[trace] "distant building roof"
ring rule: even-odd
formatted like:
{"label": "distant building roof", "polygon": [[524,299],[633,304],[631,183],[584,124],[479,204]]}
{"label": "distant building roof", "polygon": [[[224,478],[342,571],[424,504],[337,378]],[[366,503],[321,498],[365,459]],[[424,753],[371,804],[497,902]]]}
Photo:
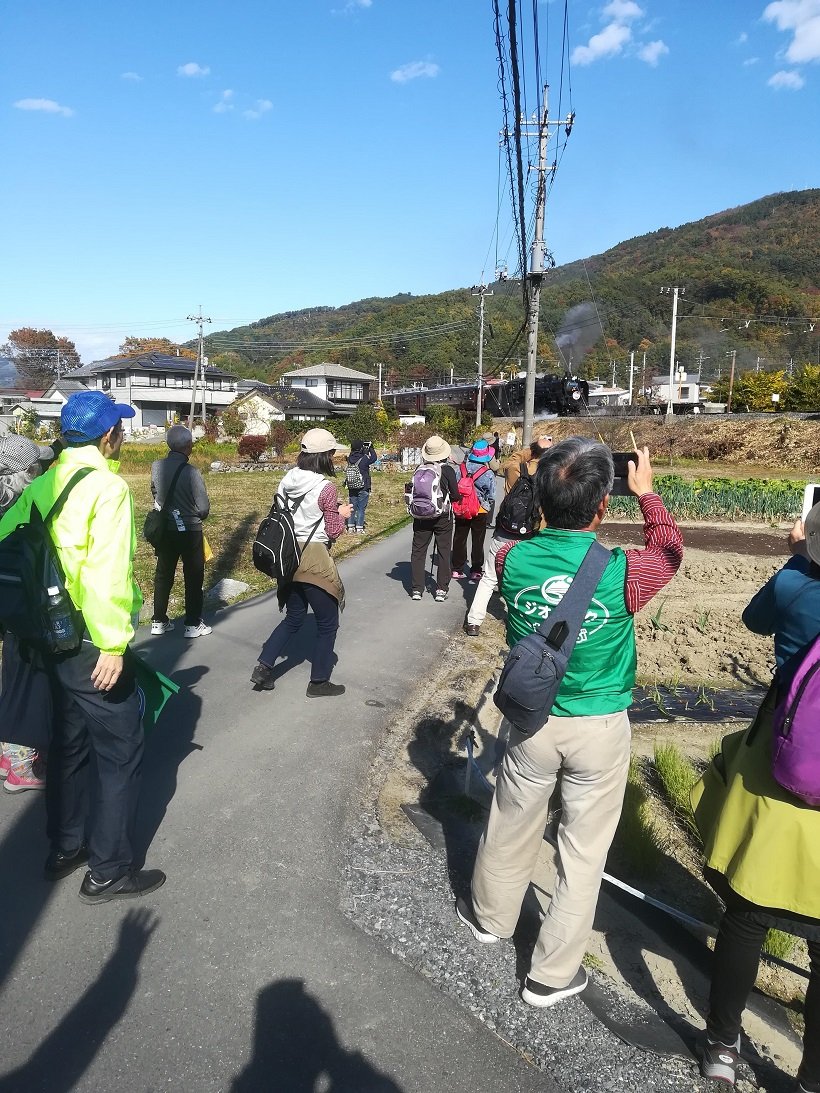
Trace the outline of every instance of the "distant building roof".
{"label": "distant building roof", "polygon": [[282,378],[321,377],[339,379],[347,379],[376,382],[376,377],[335,363],[327,362],[284,373]]}
{"label": "distant building roof", "polygon": [[305,388],[263,384],[259,383],[251,389],[240,395],[236,402],[243,401],[253,395],[258,395],[281,409],[322,411],[330,414],[337,409],[334,404],[321,398],[310,390]]}
{"label": "distant building roof", "polygon": [[[172,371],[193,373],[196,361],[179,356],[152,352],[135,356],[124,356],[114,357],[92,363],[75,370],[65,377],[72,380],[91,377],[98,373],[120,371]],[[208,365],[206,369],[206,376],[235,379],[236,375]]]}

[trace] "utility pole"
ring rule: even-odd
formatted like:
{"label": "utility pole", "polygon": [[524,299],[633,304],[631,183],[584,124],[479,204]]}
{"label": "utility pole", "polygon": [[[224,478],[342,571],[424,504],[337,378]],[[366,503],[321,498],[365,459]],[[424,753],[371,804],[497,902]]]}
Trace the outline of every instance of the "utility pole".
{"label": "utility pole", "polygon": [[[546,199],[547,147],[550,126],[564,126],[566,135],[570,135],[574,121],[574,113],[568,114],[564,121],[549,122],[548,84],[543,88],[543,109],[537,124],[539,144],[537,189],[535,215],[535,232],[530,254],[530,269],[526,277],[528,326],[527,365],[523,419],[523,443],[525,448],[532,439],[533,430],[540,296],[540,292],[545,273],[546,248],[544,238],[544,226]],[[530,136],[536,123],[522,123],[520,130]],[[554,164],[549,170],[556,169]]]}
{"label": "utility pole", "polygon": [[702,372],[702,366],[704,362],[709,360],[710,358],[704,355],[702,347],[699,350],[698,356],[696,359],[698,367],[697,383],[700,385]]}
{"label": "utility pole", "polygon": [[476,405],[476,426],[481,426],[482,406],[483,351],[484,337],[484,297],[495,295],[483,284],[471,287],[471,295],[480,297],[479,310],[478,375]]}
{"label": "utility pole", "polygon": [[[211,319],[202,315],[202,308],[199,304],[199,311],[198,315],[188,315],[187,320],[194,322],[198,325],[198,350],[195,365],[192,385],[191,406],[190,410],[188,428],[192,430],[193,426],[195,411],[197,379],[199,371],[202,366],[203,356],[203,323],[211,323]],[[203,369],[203,408],[204,406],[204,366]]]}
{"label": "utility pole", "polygon": [[673,294],[673,308],[671,334],[668,399],[666,413],[668,417],[674,414],[674,405],[675,357],[678,300],[685,292],[685,288],[673,287],[661,287],[661,294]]}
{"label": "utility pole", "polygon": [[628,393],[628,405],[631,407],[633,403],[633,385],[634,363],[635,352],[630,350],[629,378]]}
{"label": "utility pole", "polygon": [[208,356],[201,356],[202,402],[202,420],[203,430],[206,426],[207,413],[206,404],[206,391],[207,387],[206,376],[206,371],[208,364]]}
{"label": "utility pole", "polygon": [[380,361],[377,366],[378,370],[378,403],[381,404],[382,400],[382,375],[383,365]]}
{"label": "utility pole", "polygon": [[728,414],[731,410],[731,405],[734,380],[736,356],[736,350],[732,349],[727,355],[731,356],[731,367],[730,372],[728,396],[726,410]]}

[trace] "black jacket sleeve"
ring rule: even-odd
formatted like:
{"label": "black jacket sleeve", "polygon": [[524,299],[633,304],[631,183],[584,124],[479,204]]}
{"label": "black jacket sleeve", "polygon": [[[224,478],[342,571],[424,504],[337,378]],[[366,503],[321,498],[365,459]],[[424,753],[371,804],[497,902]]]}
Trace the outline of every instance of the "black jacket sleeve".
{"label": "black jacket sleeve", "polygon": [[456,471],[452,464],[446,463],[442,466],[441,479],[442,482],[451,502],[459,501],[460,496]]}

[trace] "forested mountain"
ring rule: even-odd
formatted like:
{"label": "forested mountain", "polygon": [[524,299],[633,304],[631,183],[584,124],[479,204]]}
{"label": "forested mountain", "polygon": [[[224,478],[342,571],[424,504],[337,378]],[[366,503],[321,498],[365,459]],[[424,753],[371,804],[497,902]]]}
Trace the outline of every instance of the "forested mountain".
{"label": "forested mountain", "polygon": [[[738,368],[780,368],[820,362],[820,321],[812,331],[805,318],[820,315],[820,189],[776,194],[674,229],[665,228],[624,242],[604,253],[551,270],[545,278],[540,301],[539,369],[560,372],[570,363],[573,371],[588,376],[611,376],[613,359],[618,380],[625,382],[629,350],[647,354],[647,372],[668,369],[672,305],[661,289],[675,284],[686,290],[680,300],[676,359],[691,372],[701,355],[704,377],[727,372],[726,354],[736,349]],[[207,337],[209,360],[244,375],[273,379],[284,371],[310,363],[334,361],[372,373],[381,361],[389,382],[445,378],[453,367],[456,376],[474,375],[478,351],[477,297],[466,288],[433,295],[367,299],[338,308],[318,307],[270,316],[250,325]],[[514,371],[527,352],[521,282],[510,280],[492,284],[485,301],[485,372]]]}

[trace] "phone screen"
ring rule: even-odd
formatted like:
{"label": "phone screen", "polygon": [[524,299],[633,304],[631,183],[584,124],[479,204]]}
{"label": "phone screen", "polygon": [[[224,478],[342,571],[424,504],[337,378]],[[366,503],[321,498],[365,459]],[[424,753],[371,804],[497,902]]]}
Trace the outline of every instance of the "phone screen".
{"label": "phone screen", "polygon": [[802,515],[802,519],[805,520],[808,514],[814,506],[820,502],[820,484],[810,484],[805,487],[804,494]]}

